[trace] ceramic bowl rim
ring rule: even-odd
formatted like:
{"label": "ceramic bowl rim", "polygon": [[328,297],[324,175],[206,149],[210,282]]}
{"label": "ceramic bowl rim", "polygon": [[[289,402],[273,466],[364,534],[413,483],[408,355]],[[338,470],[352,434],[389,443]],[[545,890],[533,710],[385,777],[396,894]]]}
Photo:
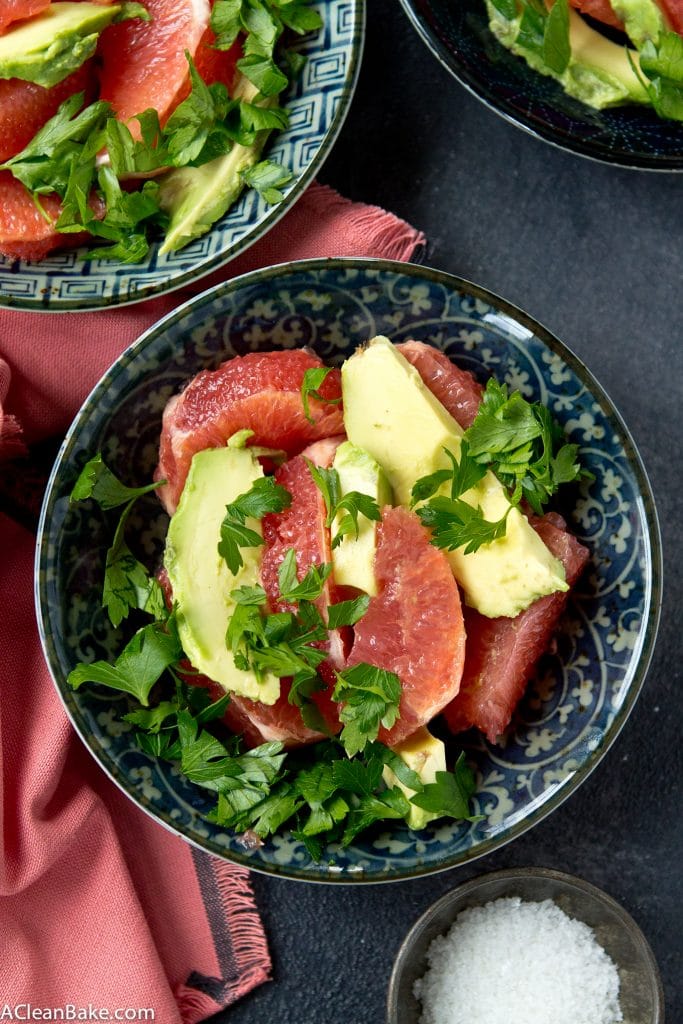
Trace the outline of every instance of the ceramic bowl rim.
{"label": "ceramic bowl rim", "polygon": [[[393,260],[364,257],[335,257],[309,259],[279,264],[251,272],[212,287],[182,304],[151,326],[117,358],[89,394],[71,424],[58,453],[47,484],[37,534],[34,576],[36,615],[43,652],[52,679],[72,725],[102,769],[135,804],[163,826],[196,847],[259,873],[319,884],[386,884],[439,873],[483,857],[528,831],[561,805],[589,776],[617,739],[641,692],[653,654],[660,617],[662,588],[662,555],[660,529],[653,493],[641,458],[629,430],[605,390],[572,350],[530,315],[488,289],[460,277],[426,266]],[[633,471],[648,530],[646,552],[649,558],[645,592],[644,628],[642,646],[625,700],[599,742],[572,778],[551,797],[505,831],[436,865],[416,865],[399,872],[373,877],[352,874],[319,876],[288,865],[257,863],[208,839],[189,836],[167,815],[145,804],[106,750],[91,735],[74,710],[74,694],[53,668],[50,633],[45,629],[47,596],[44,592],[44,563],[48,538],[47,529],[59,474],[75,443],[82,418],[97,399],[99,391],[110,386],[109,374],[118,366],[128,364],[148,345],[194,308],[214,302],[230,292],[247,289],[254,283],[312,270],[319,271],[334,269],[342,270],[365,269],[423,279],[482,300],[525,327],[572,368],[621,431],[625,455]]]}
{"label": "ceramic bowl rim", "polygon": [[574,138],[567,143],[559,141],[552,129],[534,128],[516,116],[492,94],[483,92],[480,84],[461,68],[454,53],[443,44],[427,25],[416,9],[415,0],[400,0],[401,6],[417,34],[433,55],[458,83],[486,107],[504,120],[532,137],[545,143],[560,151],[570,153],[604,166],[619,167],[627,170],[666,174],[683,174],[683,156],[676,158],[676,162],[664,167],[660,157],[643,155],[639,157],[634,156],[631,163],[627,158],[602,156],[592,151],[590,144]]}
{"label": "ceramic bowl rim", "polygon": [[62,302],[56,305],[7,296],[0,290],[0,309],[17,310],[47,314],[84,313],[96,313],[154,300],[182,289],[217,271],[246,252],[259,241],[290,211],[309,185],[329,155],[344,125],[351,106],[359,78],[365,41],[367,14],[366,0],[351,0],[354,6],[353,36],[350,46],[350,68],[342,89],[342,93],[330,125],[313,157],[281,203],[273,205],[244,243],[245,236],[205,261],[199,270],[191,268],[168,280],[146,290],[138,296],[127,293],[125,298],[112,297],[94,300],[85,305],[80,305],[78,300]]}

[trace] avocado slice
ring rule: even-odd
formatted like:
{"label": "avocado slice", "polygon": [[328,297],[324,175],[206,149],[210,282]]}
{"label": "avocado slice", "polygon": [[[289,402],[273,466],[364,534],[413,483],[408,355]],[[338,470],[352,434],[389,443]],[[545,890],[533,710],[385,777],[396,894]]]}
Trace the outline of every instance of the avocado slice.
{"label": "avocado slice", "polygon": [[[354,533],[346,534],[332,551],[332,557],[335,581],[338,585],[355,587],[372,596],[377,595],[377,582],[374,569],[378,523],[360,515],[358,519],[358,537]],[[383,470],[367,451],[346,440],[337,449],[332,467],[338,472],[342,497],[353,491],[369,495],[376,501],[380,508],[392,502],[391,487]],[[332,529],[333,537],[339,528],[343,513],[336,516]]]}
{"label": "avocado slice", "polygon": [[[176,251],[210,230],[214,223],[224,215],[236,200],[244,187],[241,172],[257,163],[269,134],[266,130],[259,132],[252,146],[247,147],[237,144],[225,155],[197,167],[183,167],[170,170],[160,181],[159,201],[162,209],[169,215],[170,219],[164,240],[159,250],[160,254]],[[253,102],[259,94],[257,88],[242,74],[235,88],[233,98]],[[264,107],[277,101],[274,96],[263,103]]]}
{"label": "avocado slice", "polygon": [[[437,772],[447,771],[445,748],[444,743],[430,733],[426,727],[422,726],[414,733],[400,744],[391,749],[400,756],[409,768],[413,770],[424,784],[435,782]],[[439,815],[412,804],[405,821],[410,829],[417,830],[424,828],[428,822],[437,819]],[[386,765],[383,769],[383,780],[389,788],[399,787],[409,800],[417,792],[402,784],[390,768]]]}
{"label": "avocado slice", "polygon": [[95,53],[100,32],[115,19],[122,7],[117,4],[106,6],[88,2],[53,2],[44,12],[24,21],[14,23],[7,32],[0,36],[0,79],[18,78],[49,88],[62,81]]}
{"label": "avocado slice", "polygon": [[646,41],[650,40],[656,43],[662,33],[667,29],[661,9],[654,0],[610,0],[610,5],[616,14],[624,24],[625,30],[636,47],[640,49]]}
{"label": "avocado slice", "polygon": [[[242,548],[243,566],[234,576],[217,550],[226,505],[251,488],[255,480],[263,476],[263,470],[251,451],[244,447],[229,446],[201,451],[194,455],[178,507],[169,524],[164,560],[177,606],[178,631],[183,648],[195,668],[228,691],[272,706],[280,695],[280,679],[270,674],[258,679],[254,672],[238,669],[226,644],[227,625],[236,605],[229,594],[242,585],[253,586],[259,583],[260,548]],[[246,526],[260,533],[260,522],[248,518]]]}
{"label": "avocado slice", "polygon": [[[342,367],[342,387],[346,433],[351,442],[365,449],[384,469],[398,504],[410,506],[412,485],[421,477],[451,466],[443,447],[459,456],[463,430],[424,384],[419,374],[387,338],[379,336],[355,353]],[[562,563],[553,556],[518,508],[511,508],[504,487],[489,471],[479,484],[462,495],[463,500],[482,509],[486,520],[497,521],[508,512],[506,535],[467,555],[459,548],[446,554],[456,579],[463,589],[467,603],[488,617],[514,617],[539,597],[558,591],[568,590]]]}
{"label": "avocado slice", "polygon": [[526,60],[529,65],[539,72],[557,79],[568,94],[594,108],[600,109],[627,102],[650,103],[647,92],[631,64],[632,59],[636,69],[640,66],[637,53],[611,41],[589,26],[573,8],[569,7],[569,38],[571,54],[567,68],[560,74],[552,71],[539,55],[518,42],[521,16],[508,21],[490,1],[486,0],[490,29],[503,45]]}

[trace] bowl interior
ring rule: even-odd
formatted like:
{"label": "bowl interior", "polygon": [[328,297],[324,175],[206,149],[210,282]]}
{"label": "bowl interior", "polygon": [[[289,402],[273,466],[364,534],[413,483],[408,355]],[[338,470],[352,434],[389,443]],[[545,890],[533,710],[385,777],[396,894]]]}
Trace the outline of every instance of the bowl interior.
{"label": "bowl interior", "polygon": [[568,96],[556,81],[535,71],[496,40],[489,28],[484,0],[400,0],[415,28],[428,46],[462,84],[493,109],[518,126],[560,147],[594,159],[623,166],[655,170],[683,171],[683,124],[659,119],[652,109],[635,104],[598,111]]}
{"label": "bowl interior", "polygon": [[215,270],[259,239],[286,213],[315,174],[338,134],[352,98],[359,68],[364,30],[364,0],[319,0],[315,5],[324,21],[320,30],[294,39],[291,45],[306,61],[285,100],[290,116],[289,128],[273,136],[263,156],[287,166],[294,178],[283,189],[285,197],[278,205],[270,205],[253,189],[248,189],[210,231],[177,252],[160,255],[160,241],[153,242],[146,260],[134,265],[103,259],[85,261],[83,248],[53,254],[38,262],[10,259],[0,255],[0,305],[33,310],[66,311],[87,310],[142,301],[179,288]]}
{"label": "bowl interior", "polygon": [[[656,631],[660,572],[659,535],[649,486],[627,432],[604,393],[579,361],[559,342],[522,313],[478,287],[437,272],[390,262],[336,260],[303,262],[252,274],[205,293],[155,326],[110,369],[84,405],[66,439],[52,475],[43,510],[37,560],[38,613],[48,662],[71,718],[99,761],[123,789],[154,816],[201,846],[256,869],[317,881],[390,880],[450,867],[494,849],[540,820],[573,790],[605,753],[628,715],[642,684]],[[147,482],[154,471],[163,406],[200,368],[214,367],[235,353],[310,345],[327,361],[340,362],[359,344],[381,332],[399,341],[414,337],[440,347],[463,366],[483,377],[492,373],[530,397],[544,401],[579,445],[595,479],[569,495],[561,509],[592,553],[589,568],[576,589],[553,650],[544,657],[502,745],[493,746],[471,732],[451,742],[454,750],[464,747],[478,774],[476,805],[484,820],[471,824],[440,821],[416,834],[400,826],[371,833],[345,850],[329,848],[320,864],[312,863],[302,844],[286,833],[252,852],[201,817],[211,803],[169,765],[154,761],[137,749],[127,725],[119,720],[126,700],[89,686],[74,693],[64,680],[76,662],[109,656],[123,645],[100,607],[101,578],[111,529],[91,503],[69,506],[68,497],[81,466],[98,450],[127,483]],[[153,567],[160,559],[168,519],[152,496],[139,509],[128,533],[137,555]]]}
{"label": "bowl interior", "polygon": [[552,901],[567,915],[588,925],[617,968],[620,982],[619,1000],[625,1024],[659,1024],[663,1019],[663,995],[659,973],[652,951],[639,928],[619,904],[600,890],[579,879],[555,871],[542,869],[513,869],[478,877],[444,896],[423,914],[408,934],[399,951],[392,973],[388,998],[388,1024],[418,1024],[422,1007],[413,992],[416,980],[424,975],[428,967],[427,952],[434,939],[447,933],[457,917],[466,908],[483,905],[500,898],[517,897],[526,902]]}

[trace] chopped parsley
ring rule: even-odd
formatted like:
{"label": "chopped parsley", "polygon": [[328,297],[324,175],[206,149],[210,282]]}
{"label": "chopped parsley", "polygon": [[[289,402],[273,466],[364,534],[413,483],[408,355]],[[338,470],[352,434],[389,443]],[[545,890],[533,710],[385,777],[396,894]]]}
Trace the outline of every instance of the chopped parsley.
{"label": "chopped parsley", "polygon": [[[159,584],[127,549],[122,534],[132,503],[161,484],[132,488],[120,481],[97,455],[86,464],[72,491],[72,501],[95,499],[104,510],[123,508],[108,562],[109,589],[117,594],[125,613],[135,607],[153,620],[137,629],[114,661],[77,665],[67,677],[74,690],[90,682],[127,695],[132,704],[122,718],[134,727],[137,746],[150,756],[173,762],[190,781],[213,795],[216,803],[206,817],[220,825],[266,838],[287,825],[315,859],[320,859],[326,843],[350,844],[363,831],[380,821],[406,818],[411,801],[439,815],[458,815],[472,821],[467,803],[474,789],[473,775],[461,755],[452,773],[439,773],[435,782],[425,785],[397,754],[376,740],[380,727],[391,728],[398,718],[401,686],[397,675],[364,662],[338,673],[331,698],[340,702],[341,733],[302,750],[285,753],[281,743],[269,742],[245,751],[240,737],[228,734],[220,724],[230,700],[228,693],[214,701],[205,687],[194,686],[176,628],[175,612],[167,609]],[[288,549],[278,572],[279,598],[294,605],[294,611],[269,612],[263,586],[242,586],[231,592],[236,606],[225,637],[238,667],[273,673],[290,681],[288,697],[310,729],[330,735],[312,695],[326,686],[318,671],[327,654],[328,630],[354,624],[366,613],[370,601],[366,594],[327,606],[327,624],[317,606],[331,571],[331,565],[313,565],[299,580],[294,549]],[[264,478],[227,508],[237,552],[245,519],[288,508],[291,497],[270,478]],[[386,764],[413,793],[409,798],[400,788],[387,788],[381,772]]]}
{"label": "chopped parsley", "polygon": [[338,470],[315,466],[310,460],[306,460],[312,477],[323,497],[327,513],[325,523],[326,527],[331,527],[337,516],[341,516],[336,531],[332,537],[331,543],[332,549],[338,546],[346,535],[352,534],[357,538],[359,533],[359,524],[358,520],[360,515],[372,521],[380,521],[381,515],[378,503],[370,495],[357,491],[351,491],[343,495]]}
{"label": "chopped parsley", "polygon": [[[443,449],[451,465],[419,479],[412,488],[411,498],[422,523],[432,531],[432,543],[439,548],[454,550],[461,547],[469,554],[505,535],[507,514],[493,522],[486,520],[481,507],[472,505],[462,497],[482,480],[488,470],[492,471],[505,489],[512,508],[524,501],[539,515],[561,485],[592,476],[578,463],[578,446],[566,442],[563,431],[543,404],[527,402],[519,392],[508,393],[508,386],[491,379],[488,383],[481,406],[473,423],[465,432],[461,443],[459,460],[449,449]],[[448,484],[449,495],[441,493]]]}
{"label": "chopped parsley", "polygon": [[332,370],[332,367],[318,367],[305,370],[302,381],[301,390],[302,403],[305,417],[311,423],[315,422],[314,418],[310,410],[309,400],[312,398],[320,402],[324,402],[330,404],[340,404],[342,400],[341,397],[327,398],[321,394],[320,389],[324,381]]}
{"label": "chopped parsley", "polygon": [[263,545],[263,539],[260,534],[244,524],[247,518],[262,519],[266,514],[280,512],[291,506],[291,496],[285,488],[275,483],[273,477],[268,476],[255,480],[251,489],[239,496],[231,503],[226,506],[226,514],[221,524],[218,551],[234,576],[244,563],[240,548],[245,547],[253,547]]}
{"label": "chopped parsley", "polygon": [[[84,93],[70,95],[22,151],[0,165],[0,170],[8,170],[27,187],[44,219],[50,221],[39,197],[55,193],[63,204],[53,228],[64,234],[87,232],[104,243],[86,252],[85,259],[106,258],[135,264],[147,256],[152,235],[165,231],[169,219],[162,206],[159,180],[147,180],[137,190],[121,189],[123,177],[151,175],[166,168],[198,167],[229,153],[235,145],[252,147],[261,133],[288,127],[289,113],[277,105],[277,99],[300,68],[299,56],[280,49],[281,36],[287,29],[299,34],[319,28],[323,22],[308,0],[216,0],[210,17],[219,49],[227,49],[243,36],[243,57],[236,62],[239,71],[251,84],[249,98],[231,98],[223,82],[205,83],[186,50],[191,89],[189,94],[173,111],[163,127],[154,108],[139,112],[134,118],[139,127],[139,138],[134,137],[128,125],[117,120],[109,103],[99,100],[83,108]],[[293,178],[292,172],[274,161],[264,160],[240,173],[241,182],[256,189],[266,202],[273,204],[284,199],[283,189]],[[149,13],[139,3],[125,3],[116,20],[138,17],[149,20]],[[110,165],[102,164],[99,155],[106,148]]]}

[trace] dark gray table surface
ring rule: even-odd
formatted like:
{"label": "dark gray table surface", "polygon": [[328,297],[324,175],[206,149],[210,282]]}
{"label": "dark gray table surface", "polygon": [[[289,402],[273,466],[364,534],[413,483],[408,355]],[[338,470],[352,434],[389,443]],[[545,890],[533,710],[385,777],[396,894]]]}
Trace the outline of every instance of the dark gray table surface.
{"label": "dark gray table surface", "polygon": [[387,984],[398,945],[416,918],[441,895],[476,874],[503,867],[546,866],[573,873],[605,889],[632,914],[652,946],[662,974],[669,1024],[683,1022],[683,927],[681,869],[683,859],[681,617],[683,612],[682,471],[683,334],[681,311],[683,292],[683,175],[660,175],[612,168],[559,151],[509,125],[466,92],[430,54],[412,30],[397,0],[369,0],[366,44],[359,84],[347,121],[320,178],[351,198],[382,205],[425,232],[429,246],[421,261],[483,285],[529,312],[579,354],[616,402],[639,447],[655,492],[663,536],[666,575],[663,613],[655,655],[642,695],[615,746],[582,787],[546,820],[508,846],[471,865],[411,882],[370,886],[323,886],[252,875],[273,958],[273,979],[214,1020],[218,1024],[260,1021],[274,1024],[378,1024],[384,1020]]}

